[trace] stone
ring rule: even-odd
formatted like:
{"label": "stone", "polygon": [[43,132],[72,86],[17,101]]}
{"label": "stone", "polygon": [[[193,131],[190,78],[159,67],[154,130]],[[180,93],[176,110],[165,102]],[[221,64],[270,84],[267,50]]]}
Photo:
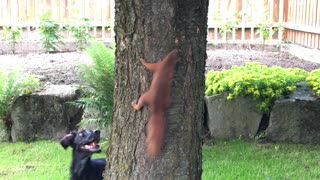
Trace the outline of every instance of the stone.
{"label": "stone", "polygon": [[307,86],[305,82],[301,82],[295,92],[286,98],[284,97],[276,101],[273,107],[270,115],[269,126],[266,132],[266,138],[271,141],[301,143],[305,144],[307,143],[316,144],[320,144],[320,101],[319,97],[314,96],[312,90]]}
{"label": "stone", "polygon": [[6,127],[3,119],[0,119],[0,142],[5,142],[9,141],[9,137],[10,139],[9,135],[7,127]]}
{"label": "stone", "polygon": [[251,135],[256,135],[263,115],[256,107],[257,103],[250,98],[242,97],[237,97],[231,100],[226,99],[228,93],[223,93],[218,95],[210,96],[206,96],[205,98],[207,109],[208,116],[207,120],[209,131],[211,136],[217,139],[230,139],[239,138],[240,136],[247,137]]}
{"label": "stone", "polygon": [[108,138],[111,131],[110,126],[106,125],[105,125],[98,120],[98,119],[96,118],[101,116],[101,114],[97,109],[91,108],[85,108],[83,114],[81,122],[79,128],[82,129],[100,130],[100,137],[103,139]]}
{"label": "stone", "polygon": [[36,139],[59,139],[65,134],[72,130],[76,130],[76,126],[81,120],[83,110],[69,103],[79,98],[80,94],[77,87],[68,85],[52,85],[47,87],[45,91],[28,95],[22,95],[15,100],[10,109],[10,118],[12,123],[11,132],[11,137],[13,142],[18,141],[28,141]]}

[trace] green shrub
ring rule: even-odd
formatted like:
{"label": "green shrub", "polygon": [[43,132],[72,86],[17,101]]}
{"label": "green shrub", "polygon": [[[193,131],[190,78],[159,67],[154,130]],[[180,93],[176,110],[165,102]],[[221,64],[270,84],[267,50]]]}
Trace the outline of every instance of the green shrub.
{"label": "green shrub", "polygon": [[90,34],[89,35],[89,30],[92,28],[89,23],[89,19],[84,18],[79,22],[75,24],[70,24],[66,25],[67,30],[69,30],[72,34],[76,41],[75,42],[76,47],[80,50],[85,50],[85,49],[89,44],[89,40],[92,38]]}
{"label": "green shrub", "polygon": [[17,40],[21,39],[22,37],[22,28],[17,26],[6,26],[8,27],[4,27],[3,35],[4,39],[4,40],[8,41],[8,43],[11,47],[13,54],[15,53],[15,46],[17,42]]}
{"label": "green shrub", "polygon": [[41,18],[39,25],[39,29],[41,38],[40,37],[40,42],[43,46],[44,50],[47,52],[53,52],[57,50],[58,45],[64,44],[62,40],[62,35],[60,34],[63,29],[61,28],[60,28],[59,24],[50,19],[48,14],[44,14]]}
{"label": "green shrub", "polygon": [[319,96],[320,96],[320,69],[316,69],[316,70],[310,72],[306,78],[307,84],[312,87],[313,91]]}
{"label": "green shrub", "polygon": [[7,112],[9,107],[18,96],[24,94],[28,94],[35,90],[35,89],[39,87],[39,80],[35,78],[35,77],[31,75],[27,75],[27,76],[21,73],[20,71],[16,70],[8,72],[3,70],[1,71],[0,69],[0,119],[5,120]]}
{"label": "green shrub", "polygon": [[113,99],[114,77],[114,59],[115,61],[114,52],[115,51],[114,47],[107,48],[104,43],[100,42],[92,42],[90,47],[86,51],[89,56],[91,57],[92,61],[91,65],[82,65],[81,70],[81,79],[87,87],[84,90],[85,97],[82,98],[75,103],[85,108],[92,108],[99,111],[100,116],[94,119],[94,120],[98,121],[99,125],[104,126],[108,125],[113,106]]}
{"label": "green shrub", "polygon": [[289,93],[296,89],[296,83],[305,79],[307,72],[301,69],[296,68],[292,68],[286,69],[276,66],[270,67],[265,66],[258,63],[248,63],[243,66],[233,66],[230,70],[214,71],[209,71],[206,76],[206,88],[205,95],[211,95],[218,94],[224,92],[230,92],[226,99],[230,100],[238,96],[249,96],[253,97],[253,99],[258,101],[257,108],[263,111],[268,111],[273,101],[281,96]]}

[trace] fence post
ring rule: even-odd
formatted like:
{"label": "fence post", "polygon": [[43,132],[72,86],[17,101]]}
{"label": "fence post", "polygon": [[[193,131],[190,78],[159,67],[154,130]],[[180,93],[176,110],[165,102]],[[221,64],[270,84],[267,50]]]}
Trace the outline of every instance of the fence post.
{"label": "fence post", "polygon": [[[280,25],[281,26],[283,26],[284,14],[285,9],[284,8],[284,0],[280,0],[279,3],[279,17],[278,21]],[[283,32],[282,27],[280,27],[280,30],[278,30],[278,41],[281,42],[282,42],[283,36]]]}
{"label": "fence post", "polygon": [[115,13],[114,9],[115,7],[114,0],[110,0],[110,22],[111,20],[110,25],[111,41],[115,40],[114,39],[114,34],[115,36],[114,31],[114,19]]}

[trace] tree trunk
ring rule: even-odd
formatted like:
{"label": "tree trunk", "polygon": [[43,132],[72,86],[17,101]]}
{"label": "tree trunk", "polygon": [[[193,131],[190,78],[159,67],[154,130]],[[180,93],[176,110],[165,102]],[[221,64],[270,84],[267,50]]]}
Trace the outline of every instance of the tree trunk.
{"label": "tree trunk", "polygon": [[[108,164],[104,173],[104,179],[201,179],[202,167],[201,134],[203,117],[204,89],[204,76],[206,53],[207,21],[208,0],[148,0],[115,0],[116,61],[115,76],[114,109],[112,121],[112,127],[108,152]],[[174,48],[178,49],[179,59],[175,69],[175,73],[171,91],[172,103],[166,114],[166,126],[165,139],[160,154],[155,158],[148,158],[146,152],[146,126],[150,115],[148,107],[144,107],[141,111],[135,111],[131,106],[131,102],[136,100],[141,95],[148,90],[152,79],[152,72],[148,71],[140,62],[140,57],[148,62],[156,62],[161,60]],[[178,38],[178,47],[174,42]]]}

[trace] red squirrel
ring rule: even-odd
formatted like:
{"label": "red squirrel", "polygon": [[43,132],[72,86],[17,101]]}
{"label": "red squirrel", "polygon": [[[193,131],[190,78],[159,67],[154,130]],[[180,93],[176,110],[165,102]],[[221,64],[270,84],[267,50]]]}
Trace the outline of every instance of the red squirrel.
{"label": "red squirrel", "polygon": [[146,140],[147,148],[147,155],[150,157],[154,157],[158,155],[160,151],[162,144],[164,140],[164,136],[166,125],[165,118],[165,114],[171,103],[171,94],[170,96],[171,88],[171,83],[173,79],[175,66],[177,61],[177,49],[173,49],[162,61],[155,63],[150,63],[146,62],[141,58],[141,62],[145,67],[153,72],[153,76],[152,80],[151,85],[148,91],[143,94],[137,101],[132,102],[132,107],[137,110],[140,110],[144,105],[148,105],[150,109],[150,118],[148,122],[147,129],[147,136]]}

